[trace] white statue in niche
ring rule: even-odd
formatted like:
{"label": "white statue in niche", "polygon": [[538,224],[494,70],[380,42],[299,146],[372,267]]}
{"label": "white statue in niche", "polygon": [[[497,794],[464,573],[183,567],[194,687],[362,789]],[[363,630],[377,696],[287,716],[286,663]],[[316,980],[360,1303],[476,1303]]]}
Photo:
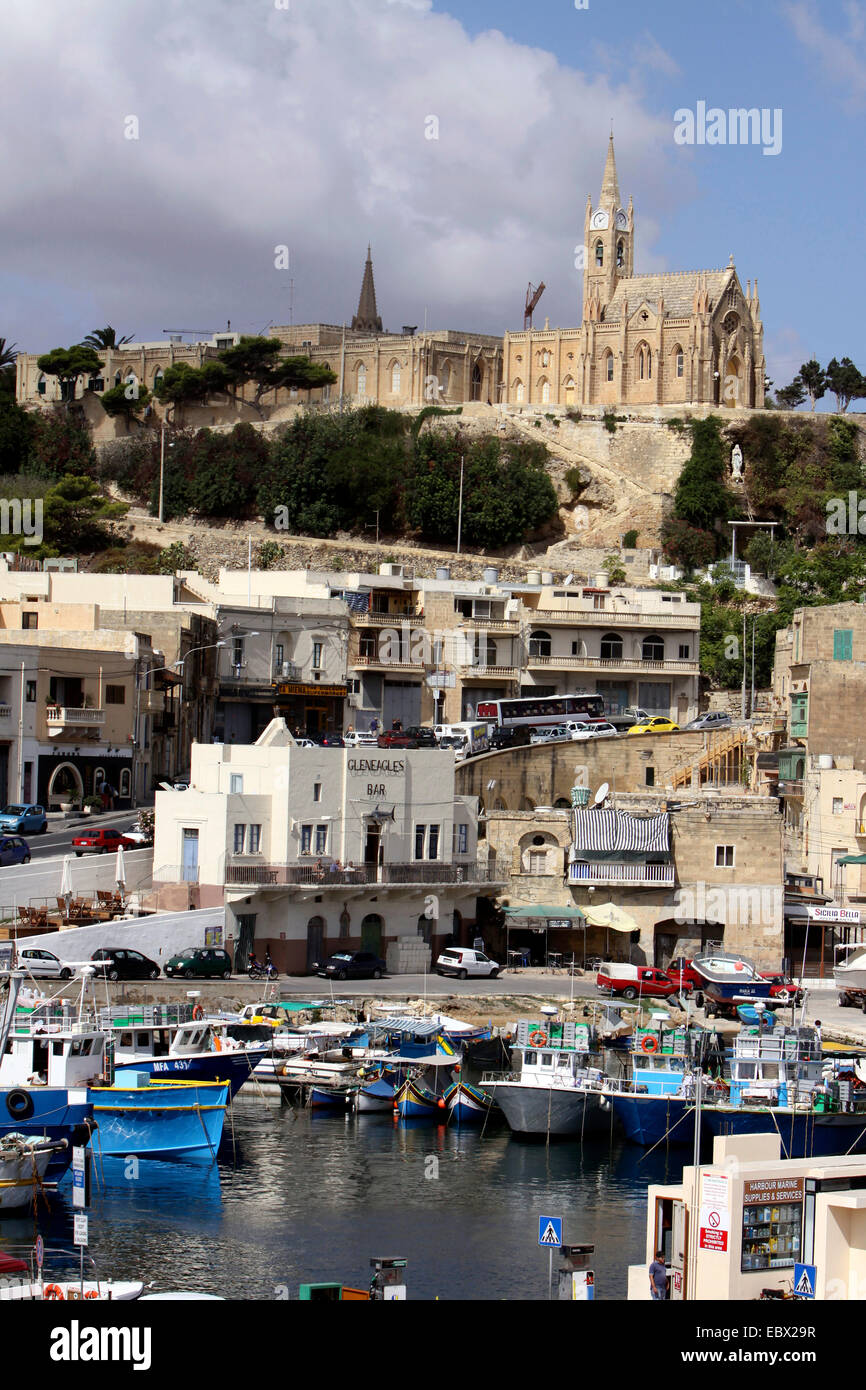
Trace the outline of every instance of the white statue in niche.
{"label": "white statue in niche", "polygon": [[743,482],[743,467],[744,469],[742,449],[737,443],[732,450],[731,459],[732,480],[738,482]]}

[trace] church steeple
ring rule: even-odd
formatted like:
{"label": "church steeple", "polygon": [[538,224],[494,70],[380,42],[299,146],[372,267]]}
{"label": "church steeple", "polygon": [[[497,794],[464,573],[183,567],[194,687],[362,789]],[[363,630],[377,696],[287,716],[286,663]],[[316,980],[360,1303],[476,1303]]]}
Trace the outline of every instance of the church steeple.
{"label": "church steeple", "polygon": [[621,205],[615,158],[613,133],[611,130],[598,206],[615,212]]}
{"label": "church steeple", "polygon": [[374,334],[383,332],[382,320],[378,315],[370,245],[369,244],[357,314],[353,318],[351,327],[353,331]]}

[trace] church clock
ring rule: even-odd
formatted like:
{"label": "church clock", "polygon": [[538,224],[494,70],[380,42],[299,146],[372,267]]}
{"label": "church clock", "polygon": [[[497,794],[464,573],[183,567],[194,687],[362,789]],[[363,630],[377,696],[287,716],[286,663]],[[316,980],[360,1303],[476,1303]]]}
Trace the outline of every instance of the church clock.
{"label": "church clock", "polygon": [[618,230],[626,230],[628,225],[628,220],[625,213],[621,208],[616,212],[615,219],[615,225]]}
{"label": "church clock", "polygon": [[604,230],[608,228],[609,224],[609,217],[607,212],[603,210],[598,210],[593,214],[590,225],[592,230]]}

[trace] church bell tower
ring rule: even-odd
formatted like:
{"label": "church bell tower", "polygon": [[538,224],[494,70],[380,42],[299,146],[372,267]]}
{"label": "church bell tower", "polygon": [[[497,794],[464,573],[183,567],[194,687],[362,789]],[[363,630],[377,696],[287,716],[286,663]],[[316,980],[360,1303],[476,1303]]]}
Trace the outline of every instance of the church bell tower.
{"label": "church bell tower", "polygon": [[633,274],[633,240],[634,226],[633,205],[630,199],[627,212],[621,205],[615,160],[613,134],[611,132],[598,205],[594,210],[590,196],[587,200],[584,235],[585,259],[583,293],[583,320],[600,320],[620,280]]}

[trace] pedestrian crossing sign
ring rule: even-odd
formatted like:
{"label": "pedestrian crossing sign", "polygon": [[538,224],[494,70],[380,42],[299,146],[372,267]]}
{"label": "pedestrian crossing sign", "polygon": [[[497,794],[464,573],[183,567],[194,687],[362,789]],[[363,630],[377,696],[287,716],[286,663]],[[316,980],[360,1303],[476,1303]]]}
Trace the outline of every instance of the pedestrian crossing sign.
{"label": "pedestrian crossing sign", "polygon": [[563,1219],[543,1216],[539,1216],[538,1244],[543,1247],[558,1248],[562,1245],[562,1233]]}
{"label": "pedestrian crossing sign", "polygon": [[814,1299],[817,1275],[817,1266],[802,1264],[796,1264],[794,1270],[794,1292],[796,1296],[808,1299]]}

